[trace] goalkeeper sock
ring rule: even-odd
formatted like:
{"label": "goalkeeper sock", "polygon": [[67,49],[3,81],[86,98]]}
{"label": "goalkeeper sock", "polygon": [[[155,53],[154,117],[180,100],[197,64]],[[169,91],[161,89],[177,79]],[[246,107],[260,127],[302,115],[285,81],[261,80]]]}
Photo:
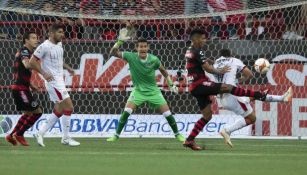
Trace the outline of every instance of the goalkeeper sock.
{"label": "goalkeeper sock", "polygon": [[204,127],[209,121],[205,120],[207,119],[202,118],[200,119],[195,123],[194,127],[191,132],[187,139],[189,141],[190,141],[194,140],[197,135],[202,131]]}
{"label": "goalkeeper sock", "polygon": [[266,97],[265,101],[270,102],[282,102],[284,98],[284,96],[273,95],[269,95],[269,93]]}
{"label": "goalkeeper sock", "polygon": [[247,126],[247,124],[244,118],[241,118],[234,123],[234,124],[229,126],[225,128],[226,132],[228,132],[230,134],[235,131],[240,129],[246,126]]}
{"label": "goalkeeper sock", "polygon": [[257,91],[250,90],[237,87],[233,87],[230,93],[236,96],[243,96],[252,97],[258,100],[263,100],[261,101],[265,100],[266,94],[261,92]]}
{"label": "goalkeeper sock", "polygon": [[175,119],[172,115],[170,111],[167,111],[163,113],[163,115],[166,119],[172,130],[175,135],[179,134],[177,124]]}
{"label": "goalkeeper sock", "polygon": [[132,112],[132,109],[128,108],[125,108],[124,111],[121,116],[119,121],[118,126],[116,130],[116,136],[119,136],[122,130],[127,122],[128,118]]}

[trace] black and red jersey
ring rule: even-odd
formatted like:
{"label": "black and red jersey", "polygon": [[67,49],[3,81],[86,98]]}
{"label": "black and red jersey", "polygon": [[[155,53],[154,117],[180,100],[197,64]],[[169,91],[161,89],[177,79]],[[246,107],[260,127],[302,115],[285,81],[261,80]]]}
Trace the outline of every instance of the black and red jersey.
{"label": "black and red jersey", "polygon": [[185,54],[186,64],[186,69],[188,73],[187,77],[189,85],[189,91],[191,91],[200,84],[201,84],[206,81],[210,81],[210,79],[206,76],[205,72],[202,67],[202,66],[206,61],[204,51],[199,48],[193,48],[192,46],[190,47],[189,47]]}
{"label": "black and red jersey", "polygon": [[15,56],[15,60],[13,68],[13,75],[14,83],[11,87],[11,89],[16,90],[29,90],[30,84],[31,74],[32,74],[31,70],[25,68],[24,64],[21,62],[25,59],[30,59],[32,53],[27,47],[23,47],[17,52]]}

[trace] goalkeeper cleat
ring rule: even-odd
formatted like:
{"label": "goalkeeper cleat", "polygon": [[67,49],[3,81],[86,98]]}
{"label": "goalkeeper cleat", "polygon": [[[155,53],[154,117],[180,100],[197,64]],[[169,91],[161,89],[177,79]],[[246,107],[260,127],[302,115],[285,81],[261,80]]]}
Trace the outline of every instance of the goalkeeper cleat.
{"label": "goalkeeper cleat", "polygon": [[183,144],[184,147],[186,147],[190,148],[195,151],[199,151],[203,149],[198,145],[196,144],[194,140],[188,141],[187,139]]}
{"label": "goalkeeper cleat", "polygon": [[291,102],[292,101],[293,91],[292,87],[291,86],[283,96],[283,101],[286,102]]}
{"label": "goalkeeper cleat", "polygon": [[232,148],[233,146],[233,145],[230,138],[230,134],[224,129],[222,129],[220,133],[220,134],[224,139],[225,144],[226,144]]}
{"label": "goalkeeper cleat", "polygon": [[183,135],[181,134],[176,134],[175,137],[178,141],[183,142],[185,141],[185,139]]}
{"label": "goalkeeper cleat", "polygon": [[26,146],[30,146],[23,136],[19,136],[15,134],[17,133],[13,134],[13,136],[21,145]]}
{"label": "goalkeeper cleat", "polygon": [[15,138],[11,136],[13,135],[10,134],[5,137],[6,141],[10,143],[14,146],[18,146],[16,145],[18,144]]}
{"label": "goalkeeper cleat", "polygon": [[114,142],[118,140],[119,138],[119,136],[115,135],[107,139],[107,142]]}

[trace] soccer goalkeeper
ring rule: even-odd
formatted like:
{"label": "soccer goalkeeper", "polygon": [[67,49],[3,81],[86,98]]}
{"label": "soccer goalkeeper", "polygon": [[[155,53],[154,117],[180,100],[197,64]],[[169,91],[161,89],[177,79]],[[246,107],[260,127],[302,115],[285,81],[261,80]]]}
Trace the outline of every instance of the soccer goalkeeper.
{"label": "soccer goalkeeper", "polygon": [[130,39],[129,35],[129,31],[125,28],[120,30],[118,40],[111,50],[109,55],[124,59],[128,62],[134,88],[130,95],[125,107],[124,111],[121,116],[114,136],[107,139],[108,143],[109,142],[117,141],[121,132],[123,128],[127,122],[128,118],[135,109],[144,103],[148,103],[152,107],[158,109],[163,115],[166,119],[170,126],[175,136],[178,141],[183,142],[185,139],[178,131],[177,125],[175,119],[172,114],[166,101],[157,85],[155,76],[155,72],[158,68],[161,73],[167,80],[168,85],[171,91],[178,94],[178,88],[173,83],[170,77],[158,58],[158,57],[148,53],[149,47],[147,40],[142,38],[138,39],[136,44],[136,48],[137,52],[123,52],[119,51],[119,47],[126,41]]}

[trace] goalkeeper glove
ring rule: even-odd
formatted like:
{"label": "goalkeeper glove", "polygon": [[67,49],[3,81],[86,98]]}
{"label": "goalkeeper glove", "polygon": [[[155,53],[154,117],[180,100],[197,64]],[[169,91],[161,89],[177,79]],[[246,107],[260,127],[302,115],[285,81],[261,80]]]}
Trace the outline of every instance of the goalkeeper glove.
{"label": "goalkeeper glove", "polygon": [[169,76],[167,76],[167,83],[171,92],[173,92],[177,94],[178,92],[178,87],[177,86],[173,84],[173,82]]}
{"label": "goalkeeper glove", "polygon": [[119,47],[125,42],[131,38],[132,37],[128,36],[128,29],[126,28],[122,28],[119,32],[119,37],[118,35],[117,41],[115,45],[115,47],[119,48],[117,47]]}

